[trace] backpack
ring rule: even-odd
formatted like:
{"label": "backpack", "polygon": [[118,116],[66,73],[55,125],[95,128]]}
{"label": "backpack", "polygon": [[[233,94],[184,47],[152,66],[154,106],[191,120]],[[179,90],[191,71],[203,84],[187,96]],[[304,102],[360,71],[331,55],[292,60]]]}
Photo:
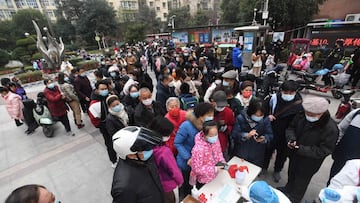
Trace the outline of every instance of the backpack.
{"label": "backpack", "polygon": [[186,110],[193,109],[199,102],[197,97],[193,96],[186,96],[184,97],[180,97],[181,107],[182,110]]}

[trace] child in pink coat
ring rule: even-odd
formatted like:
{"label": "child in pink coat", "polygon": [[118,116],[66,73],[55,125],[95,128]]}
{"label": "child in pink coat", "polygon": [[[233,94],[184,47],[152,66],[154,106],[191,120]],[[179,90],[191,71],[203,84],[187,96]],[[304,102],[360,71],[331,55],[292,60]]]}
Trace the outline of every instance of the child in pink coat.
{"label": "child in pink coat", "polygon": [[21,121],[23,118],[22,107],[23,109],[22,99],[19,95],[12,92],[7,88],[5,87],[0,87],[0,92],[1,96],[4,100],[6,105],[6,108],[10,117],[15,120],[16,125],[19,126],[23,124]]}
{"label": "child in pink coat", "polygon": [[217,124],[213,121],[208,121],[203,124],[203,130],[195,136],[195,144],[192,150],[191,163],[192,171],[196,177],[198,187],[210,182],[215,178],[217,174],[223,167],[221,166],[216,166],[217,162],[221,162],[226,163],[222,153],[220,142],[218,138],[218,129]]}

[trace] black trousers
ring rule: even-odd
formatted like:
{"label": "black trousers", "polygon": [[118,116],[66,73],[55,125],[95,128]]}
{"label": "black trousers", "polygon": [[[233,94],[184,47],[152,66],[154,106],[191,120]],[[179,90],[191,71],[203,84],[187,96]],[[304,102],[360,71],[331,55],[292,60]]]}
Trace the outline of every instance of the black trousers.
{"label": "black trousers", "polygon": [[290,154],[290,159],[288,173],[288,181],[285,187],[285,193],[289,198],[291,202],[296,203],[300,203],[314,174],[318,171],[324,159],[315,159],[297,155],[295,151]]}
{"label": "black trousers", "polygon": [[71,129],[69,121],[67,114],[64,115],[60,117],[56,117],[58,118],[56,120],[61,122],[64,126],[66,130],[66,132],[72,131],[71,130]]}
{"label": "black trousers", "polygon": [[192,187],[189,183],[190,171],[187,171],[181,170],[184,181],[183,184],[179,190],[179,196],[181,197],[180,199],[186,198],[185,197],[189,194],[191,194],[191,191]]}
{"label": "black trousers", "polygon": [[279,138],[275,139],[273,143],[267,147],[265,153],[263,169],[268,169],[271,158],[274,151],[276,150],[276,158],[274,166],[274,172],[280,172],[283,168],[287,158],[288,154],[287,144],[286,141],[285,137],[281,138],[277,137]]}
{"label": "black trousers", "polygon": [[90,103],[90,101],[86,101],[84,98],[84,100],[80,100],[80,102],[81,108],[84,113],[87,113]]}
{"label": "black trousers", "polygon": [[110,160],[112,163],[116,163],[117,161],[117,155],[113,147],[113,144],[112,139],[108,132],[107,133],[106,127],[102,127],[102,125],[99,129],[103,136],[107,150],[108,155]]}

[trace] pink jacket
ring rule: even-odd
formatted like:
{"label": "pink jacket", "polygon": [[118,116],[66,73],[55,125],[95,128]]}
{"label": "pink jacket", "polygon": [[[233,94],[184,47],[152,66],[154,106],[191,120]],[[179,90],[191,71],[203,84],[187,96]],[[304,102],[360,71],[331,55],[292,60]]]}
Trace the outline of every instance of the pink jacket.
{"label": "pink jacket", "polygon": [[153,154],[155,161],[156,165],[157,165],[161,183],[163,187],[164,192],[169,192],[173,190],[178,186],[181,186],[183,183],[183,177],[181,172],[177,165],[176,161],[169,147],[168,147],[164,145],[162,146],[158,146],[153,149]]}
{"label": "pink jacket", "polygon": [[22,102],[22,98],[18,95],[9,91],[9,92],[4,98],[6,106],[6,108],[9,114],[12,119],[23,119],[23,115],[22,110],[23,106]]}
{"label": "pink jacket", "polygon": [[216,163],[221,162],[225,162],[222,152],[220,143],[219,139],[216,143],[212,144],[208,142],[204,139],[204,135],[202,131],[196,135],[195,140],[195,144],[192,150],[191,162],[192,172],[194,172],[196,176],[197,182],[205,184],[210,182],[216,177],[217,173],[215,169]]}

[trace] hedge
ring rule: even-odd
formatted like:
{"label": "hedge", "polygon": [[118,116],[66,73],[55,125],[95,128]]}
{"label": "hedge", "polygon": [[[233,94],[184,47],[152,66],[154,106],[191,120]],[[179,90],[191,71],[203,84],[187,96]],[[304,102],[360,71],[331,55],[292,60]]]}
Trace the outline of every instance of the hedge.
{"label": "hedge", "polygon": [[39,81],[43,80],[42,73],[41,71],[31,71],[17,75],[17,77],[21,82],[23,84],[32,82]]}
{"label": "hedge", "polygon": [[77,57],[73,58],[69,58],[68,60],[73,66],[77,66],[78,63],[83,61],[83,58]]}
{"label": "hedge", "polygon": [[78,68],[84,68],[85,71],[90,70],[98,68],[99,64],[98,62],[94,60],[89,60],[91,61],[82,61],[78,63],[77,64]]}

